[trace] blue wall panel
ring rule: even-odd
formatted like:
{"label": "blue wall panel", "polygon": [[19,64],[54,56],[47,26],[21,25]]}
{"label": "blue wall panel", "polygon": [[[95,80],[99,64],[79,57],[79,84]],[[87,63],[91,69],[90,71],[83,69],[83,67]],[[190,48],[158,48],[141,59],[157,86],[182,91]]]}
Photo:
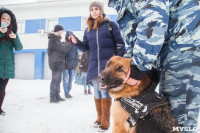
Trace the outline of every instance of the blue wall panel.
{"label": "blue wall panel", "polygon": [[26,20],[25,27],[25,33],[37,33],[38,31],[38,29],[44,29],[45,31],[45,27],[46,21],[45,19],[37,19],[33,20]]}
{"label": "blue wall panel", "polygon": [[66,17],[62,18],[59,18],[59,24],[63,26],[65,32],[67,30],[74,31],[81,31],[81,17]]}

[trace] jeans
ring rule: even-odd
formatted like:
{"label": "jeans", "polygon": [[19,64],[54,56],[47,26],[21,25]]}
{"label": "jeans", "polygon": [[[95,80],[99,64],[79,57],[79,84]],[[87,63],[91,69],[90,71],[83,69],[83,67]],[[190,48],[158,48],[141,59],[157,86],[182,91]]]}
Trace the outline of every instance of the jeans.
{"label": "jeans", "polygon": [[88,86],[88,90],[92,89],[91,88],[91,85],[89,83],[88,85],[86,80],[87,74],[87,72],[83,72],[82,75],[83,73],[84,81],[84,90],[87,90],[87,86]]}
{"label": "jeans", "polygon": [[108,91],[100,91],[99,88],[99,83],[97,79],[93,79],[95,80],[92,80],[94,91],[94,97],[97,99],[106,98],[110,98],[109,93]]}
{"label": "jeans", "polygon": [[52,100],[57,99],[55,98],[59,95],[60,91],[60,86],[62,74],[62,71],[52,71],[52,80],[50,86],[50,99]]}
{"label": "jeans", "polygon": [[71,89],[72,85],[72,83],[74,75],[74,70],[73,69],[71,70],[65,69],[67,70],[63,70],[63,86],[65,95],[66,97],[69,93]]}

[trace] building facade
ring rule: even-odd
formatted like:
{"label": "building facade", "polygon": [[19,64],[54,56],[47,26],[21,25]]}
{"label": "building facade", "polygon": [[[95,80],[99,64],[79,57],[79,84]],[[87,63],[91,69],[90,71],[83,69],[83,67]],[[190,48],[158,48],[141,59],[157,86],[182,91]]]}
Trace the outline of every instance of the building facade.
{"label": "building facade", "polygon": [[[87,18],[89,14],[89,4],[94,0],[39,0],[34,2],[29,3],[11,4],[6,4],[2,6],[5,7],[13,11],[16,16],[17,21],[18,25],[18,33],[21,41],[24,47],[23,51],[15,52],[15,67],[16,65],[15,74],[16,74],[15,78],[20,79],[51,79],[51,72],[48,65],[48,59],[47,52],[48,42],[47,33],[51,31],[56,24],[59,24],[63,26],[65,31],[68,30],[73,31],[78,38],[82,40],[85,28],[87,27],[86,22]],[[101,0],[104,4],[105,12],[110,18],[112,21],[116,21],[117,16],[115,10],[107,6],[108,0]],[[64,33],[61,41],[64,41]]]}

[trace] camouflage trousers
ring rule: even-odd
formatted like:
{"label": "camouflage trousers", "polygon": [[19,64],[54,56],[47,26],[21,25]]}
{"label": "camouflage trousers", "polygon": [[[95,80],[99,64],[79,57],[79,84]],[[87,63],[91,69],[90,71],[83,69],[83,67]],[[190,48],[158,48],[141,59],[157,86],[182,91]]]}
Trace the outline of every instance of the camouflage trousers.
{"label": "camouflage trousers", "polygon": [[200,104],[200,49],[198,49],[194,51],[186,51],[182,52],[178,51],[174,51],[169,54],[168,54],[166,63],[164,63],[164,68],[162,72],[161,73],[160,81],[159,92],[167,96],[168,96],[172,112],[173,112],[177,119],[180,127],[187,127],[196,128],[198,124],[198,120]]}

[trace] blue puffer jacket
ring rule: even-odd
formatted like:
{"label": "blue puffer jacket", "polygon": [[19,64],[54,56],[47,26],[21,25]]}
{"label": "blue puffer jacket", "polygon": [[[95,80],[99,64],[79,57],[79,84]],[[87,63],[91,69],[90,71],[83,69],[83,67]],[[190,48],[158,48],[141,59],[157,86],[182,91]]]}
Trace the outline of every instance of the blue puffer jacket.
{"label": "blue puffer jacket", "polygon": [[[121,44],[120,50],[119,48],[116,55],[123,56],[125,50],[125,44],[120,33],[119,29],[117,24],[111,21],[110,22],[107,16],[103,18],[105,19],[104,20],[103,23],[99,26],[98,30],[94,29],[90,30],[90,32],[87,31],[87,27],[84,33],[83,41],[78,41],[78,42],[75,46],[79,47],[77,48],[84,52],[89,50],[90,51],[89,64],[87,76],[87,81],[97,78],[98,74],[105,69],[105,66],[107,62],[114,54],[115,50],[115,46],[116,46],[113,41],[112,35],[114,37],[116,44]],[[112,33],[111,35],[111,33],[108,29],[108,24],[107,26],[108,21],[112,29]]]}

